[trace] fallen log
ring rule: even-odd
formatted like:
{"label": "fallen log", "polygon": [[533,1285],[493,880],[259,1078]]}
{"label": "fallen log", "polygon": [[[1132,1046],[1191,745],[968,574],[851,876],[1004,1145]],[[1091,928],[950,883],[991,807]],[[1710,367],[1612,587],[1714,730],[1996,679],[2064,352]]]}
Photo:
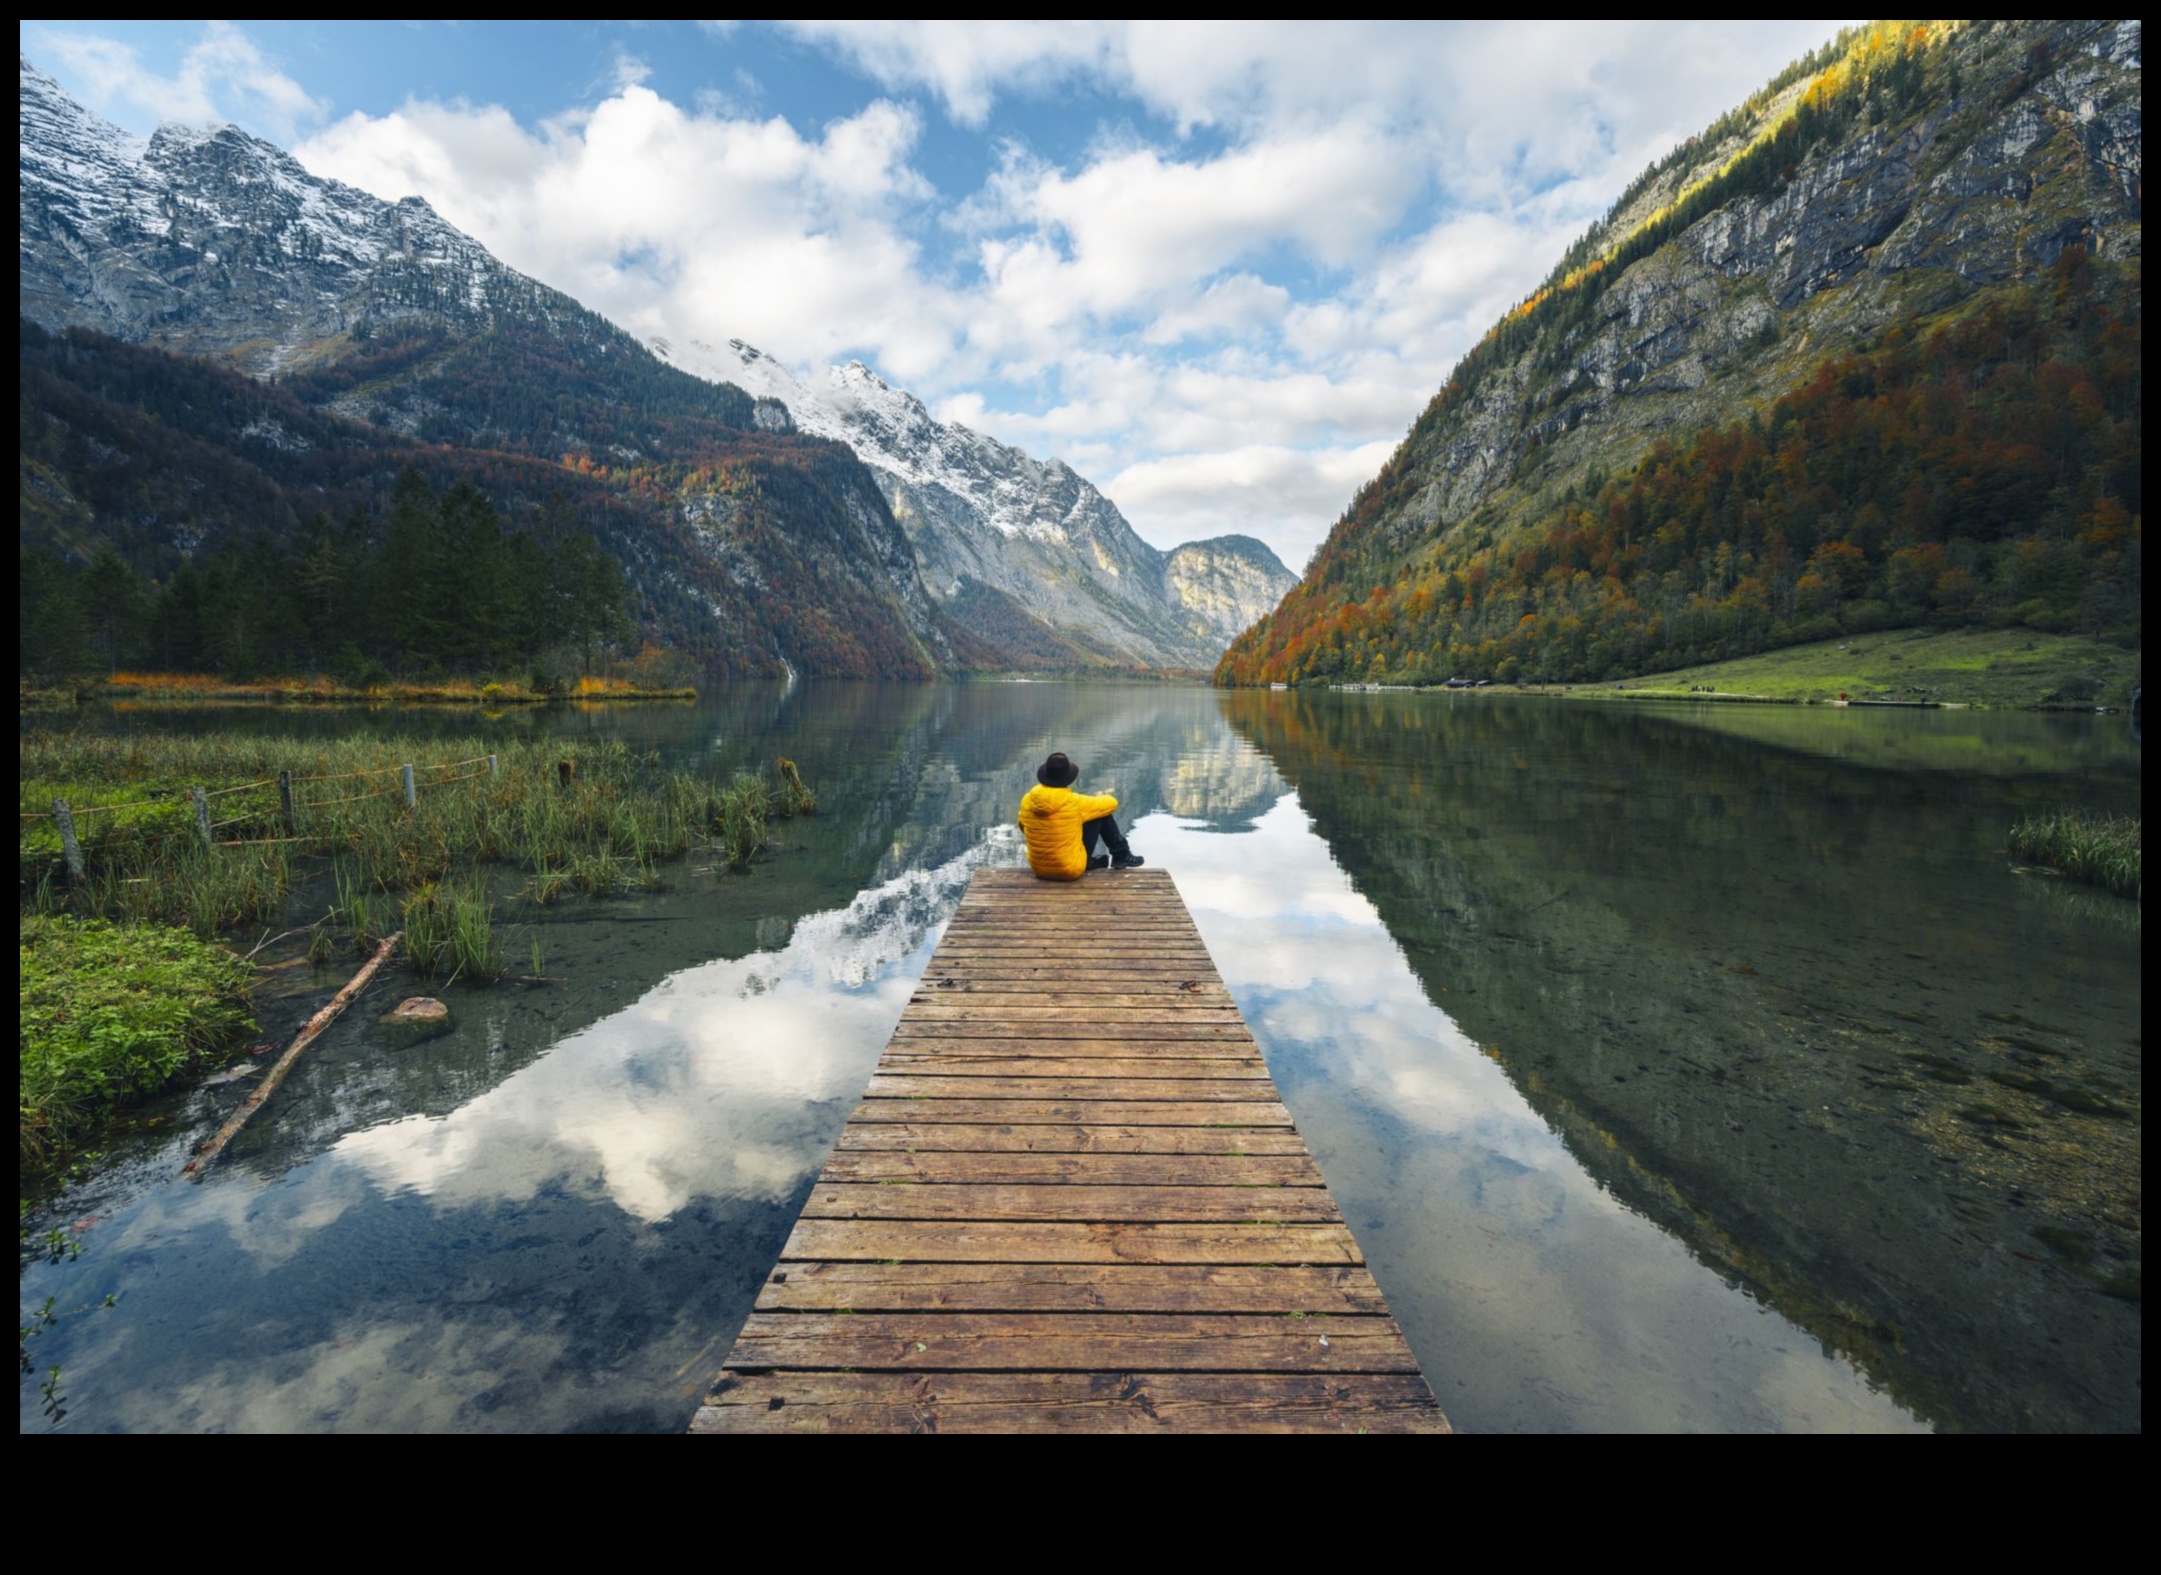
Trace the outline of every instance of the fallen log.
{"label": "fallen log", "polygon": [[372,979],[381,966],[390,958],[401,937],[397,932],[384,939],[369,960],[326,1005],[311,1016],[264,1078],[207,1143],[203,1144],[183,1168],[183,1174],[192,1174],[197,1181],[254,1113],[269,1099],[306,1047],[334,1022]]}

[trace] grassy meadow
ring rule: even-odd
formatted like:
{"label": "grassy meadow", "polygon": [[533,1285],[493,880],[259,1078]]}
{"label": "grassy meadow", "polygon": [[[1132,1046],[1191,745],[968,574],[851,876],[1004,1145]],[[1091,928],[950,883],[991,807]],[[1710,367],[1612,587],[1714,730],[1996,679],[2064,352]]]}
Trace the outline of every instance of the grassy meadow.
{"label": "grassy meadow", "polygon": [[1708,687],[1721,694],[1797,702],[1834,702],[1842,693],[1854,699],[1934,700],[1941,703],[2004,708],[2127,706],[2142,669],[2142,652],[2078,637],[2015,628],[1991,630],[1897,630],[1801,645],[1728,661],[1663,672],[1626,682],[1630,694],[1684,696]]}

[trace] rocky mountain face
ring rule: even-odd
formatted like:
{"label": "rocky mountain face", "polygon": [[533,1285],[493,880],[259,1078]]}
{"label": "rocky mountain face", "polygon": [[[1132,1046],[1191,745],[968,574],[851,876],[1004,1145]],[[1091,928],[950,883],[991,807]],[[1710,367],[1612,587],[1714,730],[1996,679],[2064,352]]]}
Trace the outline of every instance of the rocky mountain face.
{"label": "rocky mountain face", "polygon": [[[725,671],[895,677],[998,664],[1001,652],[945,618],[923,587],[909,544],[870,474],[844,446],[793,431],[783,408],[672,368],[596,314],[501,263],[414,198],[392,204],[310,174],[280,149],[232,128],[167,128],[135,139],[74,103],[52,79],[21,61],[20,304],[24,321],[44,330],[84,330],[206,361],[275,385],[251,412],[221,384],[198,391],[217,416],[137,406],[152,390],[189,384],[185,372],[122,364],[93,343],[39,371],[94,365],[101,428],[137,445],[100,455],[40,439],[23,473],[53,544],[79,556],[95,536],[141,544],[145,571],[250,524],[176,486],[154,498],[97,473],[148,464],[151,452],[189,453],[219,473],[262,472],[280,504],[255,529],[368,495],[352,477],[372,452],[462,475],[497,475],[515,490],[496,499],[514,516],[542,508],[558,487],[630,574],[646,631]],[[135,499],[136,515],[104,520],[88,500],[101,493]],[[325,429],[291,405],[348,422]],[[540,462],[505,467],[486,455]],[[595,485],[621,506],[593,503]]]}
{"label": "rocky mountain face", "polygon": [[[284,151],[231,127],[163,127],[148,140],[129,136],[72,101],[54,80],[20,62],[20,312],[44,330],[85,329],[230,367],[387,436],[556,463],[632,496],[643,533],[607,535],[634,580],[648,630],[722,667],[876,676],[1000,667],[1206,666],[1293,581],[1278,563],[1242,559],[1221,578],[1191,562],[1174,580],[1166,557],[1137,538],[1107,499],[1070,470],[931,420],[920,404],[857,367],[839,371],[830,399],[815,399],[751,351],[683,371],[573,300],[509,268],[414,197],[393,204],[310,174]],[[148,537],[179,542],[217,535],[176,517]]]}
{"label": "rocky mountain face", "polygon": [[912,545],[924,585],[937,603],[1046,665],[1210,666],[1234,636],[1271,610],[1297,579],[1264,544],[1240,536],[1187,544],[1165,554],[1139,538],[1109,498],[1059,460],[1039,460],[961,425],[937,421],[914,395],[892,387],[860,362],[828,368],[814,379],[801,379],[775,359],[737,340],[718,350],[701,342],[659,340],[652,348],[683,369],[744,388],[789,411],[797,429],[846,443],[865,461]]}
{"label": "rocky mountain face", "polygon": [[[1381,473],[1359,493],[1289,600],[1229,654],[1218,675],[1228,682],[1440,676],[1521,655],[1524,673],[1592,678],[1658,664],[1698,599],[1716,628],[1689,647],[1705,658],[1779,642],[1778,629],[1834,634],[1852,604],[1881,623],[1949,616],[1933,585],[1903,604],[1891,556],[1928,547],[1991,594],[1992,617],[2023,592],[1999,557],[2019,535],[2015,520],[1976,542],[1958,536],[1954,493],[1985,495],[2003,483],[1920,458],[1884,483],[1889,532],[1860,517],[1879,500],[1830,476],[1810,518],[1790,518],[1776,486],[1740,463],[1733,512],[1753,502],[1766,519],[1706,535],[1694,524],[1675,562],[1645,548],[1660,519],[1653,500],[1622,486],[1662,441],[1676,446],[1753,419],[1777,442],[1776,403],[1841,358],[1876,354],[1994,309],[2037,338],[2040,353],[2104,384],[2110,334],[2136,342],[2142,228],[2141,23],[2137,21],[1880,24],[1841,36],[1645,173],[1537,291],[1467,355]],[[1808,617],[1811,554],[1834,542],[1855,549],[1822,617]],[[1569,618],[1596,628],[1604,615],[1635,631],[1607,653],[1552,657]],[[2035,481],[2074,493],[2049,547],[2071,552],[2098,497],[2068,473]],[[1745,581],[1762,590],[1762,617],[1716,615]],[[1898,507],[1916,485],[1932,494],[1927,519],[1900,525]],[[1584,573],[1588,590],[1550,594],[1552,570]],[[1867,416],[1861,382],[1823,397]],[[1923,368],[1908,379],[1917,400],[1943,382]],[[1979,356],[1978,377],[2033,356]],[[1486,590],[1505,587],[1515,603],[1486,617]],[[1550,617],[1513,647],[1501,627]],[[1730,556],[1717,575],[1693,573],[1723,543]],[[2113,315],[2114,327],[2094,329],[2087,300]],[[1652,569],[1685,579],[1663,587],[1640,580]],[[1690,449],[1675,475],[1706,463]],[[1877,361],[1853,375],[1874,388]]]}

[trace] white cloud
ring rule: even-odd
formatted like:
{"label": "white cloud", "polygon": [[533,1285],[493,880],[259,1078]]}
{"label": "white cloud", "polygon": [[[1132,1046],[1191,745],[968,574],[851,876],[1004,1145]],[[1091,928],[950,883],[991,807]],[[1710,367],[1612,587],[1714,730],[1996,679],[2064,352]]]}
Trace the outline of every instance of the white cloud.
{"label": "white cloud", "polygon": [[1229,533],[1249,534],[1269,543],[1288,566],[1301,570],[1357,487],[1377,472],[1395,446],[1395,436],[1351,447],[1312,450],[1262,445],[1142,460],[1111,477],[1104,488],[1153,540],[1176,541]]}
{"label": "white cloud", "polygon": [[[1469,347],[1647,161],[1736,102],[1834,23],[917,23],[786,23],[787,47],[823,49],[883,93],[821,126],[789,121],[754,74],[759,25],[722,28],[730,87],[671,102],[638,56],[617,56],[596,105],[534,124],[489,104],[418,102],[336,121],[234,27],[213,26],[170,79],[146,71],[132,50],[80,34],[40,40],[91,93],[198,120],[244,100],[260,120],[313,131],[294,149],[310,167],[391,199],[417,193],[508,261],[642,334],[713,343],[740,336],[795,366],[859,356],[949,418],[1071,462],[1106,488],[1152,541],[1248,530],[1300,563]],[[1118,114],[1058,148],[1030,147],[992,121],[1003,102]],[[1006,137],[975,189],[938,189],[923,171],[956,167],[946,142],[926,154],[926,135]]]}
{"label": "white cloud", "polygon": [[133,110],[157,120],[199,124],[246,118],[257,121],[287,141],[329,114],[329,101],[312,96],[292,77],[275,68],[246,34],[228,22],[211,22],[201,40],[186,51],[176,72],[163,76],[145,66],[136,48],[94,35],[63,32],[39,32],[38,49],[52,56],[91,107],[125,120]]}
{"label": "white cloud", "polygon": [[294,149],[308,168],[388,198],[417,193],[512,264],[569,293],[636,332],[712,342],[744,336],[801,361],[869,350],[898,378],[917,376],[948,358],[960,311],[921,273],[918,247],[898,219],[934,194],[907,161],[919,130],[914,111],[879,100],[807,137],[784,120],[685,109],[628,80],[594,109],[525,129],[500,107],[414,102],[383,116],[350,115]]}
{"label": "white cloud", "polygon": [[1083,74],[1100,75],[1111,66],[1120,42],[1116,24],[1054,21],[867,20],[863,21],[811,21],[782,24],[790,33],[839,53],[858,70],[890,88],[922,88],[938,96],[954,119],[967,126],[982,126],[1000,91],[1043,90],[1069,77]]}

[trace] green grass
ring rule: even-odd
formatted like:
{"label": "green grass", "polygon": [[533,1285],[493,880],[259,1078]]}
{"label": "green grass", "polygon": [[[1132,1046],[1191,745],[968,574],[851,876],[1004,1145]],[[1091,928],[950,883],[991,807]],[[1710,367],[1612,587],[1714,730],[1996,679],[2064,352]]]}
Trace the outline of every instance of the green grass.
{"label": "green grass", "polygon": [[[2142,653],[2077,637],[2019,629],[1942,631],[1912,630],[1882,632],[1823,642],[1627,680],[1629,693],[1685,695],[1706,685],[1723,695],[1795,701],[1834,701],[1843,693],[1853,699],[1932,699],[1943,703],[2003,708],[2125,706],[2142,669]],[[1610,692],[1610,686],[1578,686]]]}
{"label": "green grass", "polygon": [[2075,810],[2028,817],[2012,828],[2007,841],[2010,852],[2058,870],[2067,877],[2142,901],[2142,819],[2090,814]]}
{"label": "green grass", "polygon": [[430,882],[409,893],[402,906],[403,944],[408,961],[425,977],[488,983],[500,978],[505,971],[494,933],[493,909],[483,886],[460,886]]}
{"label": "green grass", "polygon": [[160,1091],[256,1027],[245,995],[252,970],[245,961],[182,930],[30,915],[20,920],[19,1169],[28,1174],[78,1143],[122,1105]]}
{"label": "green grass", "polygon": [[[335,858],[342,889],[338,909],[360,921],[353,933],[380,933],[389,910],[371,911],[365,893],[411,892],[475,865],[512,864],[531,871],[531,895],[546,903],[571,887],[592,895],[660,883],[662,863],[714,845],[736,866],[751,863],[768,847],[767,821],[814,809],[815,797],[788,766],[776,786],[747,773],[724,787],[657,765],[617,744],[516,741],[496,745],[498,772],[468,757],[475,745],[395,738],[354,738],[328,742],[154,732],[113,735],[35,728],[19,736],[19,883],[25,907],[140,922],[184,924],[205,936],[279,915],[301,860]],[[82,883],[66,882],[53,800],[69,801],[88,867]],[[186,791],[196,785],[228,790],[210,801],[218,847],[204,848]],[[275,778],[281,769],[293,775],[297,822],[289,832],[282,820]],[[407,807],[396,767],[409,761],[415,768],[417,804]]]}

